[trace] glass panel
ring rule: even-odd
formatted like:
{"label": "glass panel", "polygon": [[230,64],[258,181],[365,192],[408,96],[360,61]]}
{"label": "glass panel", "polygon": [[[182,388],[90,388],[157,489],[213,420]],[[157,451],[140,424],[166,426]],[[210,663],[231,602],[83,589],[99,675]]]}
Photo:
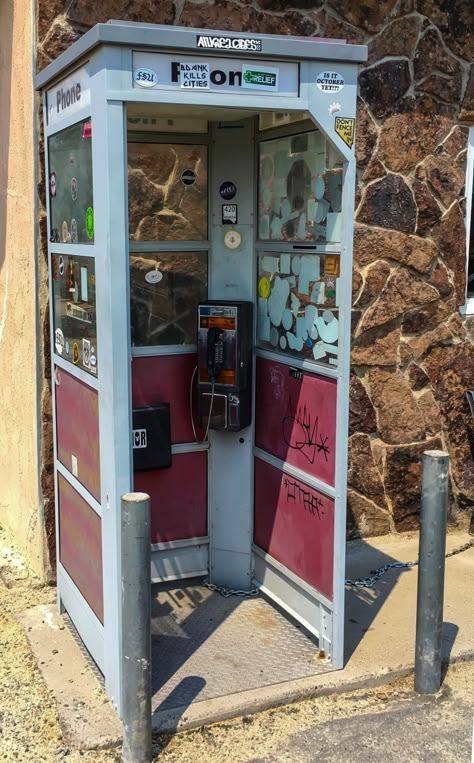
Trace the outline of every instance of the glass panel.
{"label": "glass panel", "polygon": [[338,348],[338,324],[339,318],[338,301],[340,262],[339,255],[304,255],[271,253],[258,255],[258,305],[257,338],[258,345],[267,349],[297,356],[302,359],[314,360],[333,366],[337,366]]}
{"label": "glass panel", "polygon": [[316,130],[259,143],[259,224],[258,239],[263,240],[288,241],[308,241],[336,243],[341,242],[342,220],[341,208],[342,198],[342,168],[336,151],[326,151],[326,141],[321,132]]}
{"label": "glass panel", "polygon": [[207,146],[186,144],[128,143],[128,156],[129,232],[131,240],[144,241],[186,241],[206,240],[208,227],[207,158]]}
{"label": "glass panel", "polygon": [[90,120],[72,126],[50,137],[48,143],[50,211],[50,240],[54,242],[90,244],[94,243],[93,183],[92,162],[92,128]]}
{"label": "glass panel", "polygon": [[295,123],[308,120],[310,116],[308,112],[262,112],[259,116],[259,131],[262,131],[274,128],[282,125]]}
{"label": "glass panel", "polygon": [[130,253],[131,324],[132,330],[132,346],[156,346],[196,344],[197,330],[197,303],[207,300],[207,252],[171,252],[169,253]]}
{"label": "glass panel", "polygon": [[94,258],[52,254],[51,258],[54,300],[54,345],[57,354],[91,374],[97,375],[98,360],[96,316],[95,263]]}

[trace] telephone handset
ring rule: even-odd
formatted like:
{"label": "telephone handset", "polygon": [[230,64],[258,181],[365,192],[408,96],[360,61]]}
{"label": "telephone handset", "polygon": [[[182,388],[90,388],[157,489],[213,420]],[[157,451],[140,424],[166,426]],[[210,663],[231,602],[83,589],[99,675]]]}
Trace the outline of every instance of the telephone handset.
{"label": "telephone handset", "polygon": [[207,346],[207,356],[206,360],[208,373],[211,380],[215,382],[219,376],[224,366],[224,333],[221,328],[216,327],[212,327],[208,329]]}

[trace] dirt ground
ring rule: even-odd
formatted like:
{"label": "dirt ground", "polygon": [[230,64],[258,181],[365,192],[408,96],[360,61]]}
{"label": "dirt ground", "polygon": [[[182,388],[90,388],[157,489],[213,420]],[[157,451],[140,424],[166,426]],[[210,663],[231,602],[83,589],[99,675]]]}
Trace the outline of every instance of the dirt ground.
{"label": "dirt ground", "polygon": [[[47,763],[60,760],[117,763],[121,760],[120,750],[94,751],[68,749],[63,740],[54,701],[44,683],[40,672],[30,652],[25,634],[15,618],[15,614],[32,606],[55,602],[55,589],[44,585],[30,573],[20,555],[15,551],[9,538],[0,528],[0,761]],[[292,740],[314,734],[334,721],[334,730],[345,720],[365,716],[367,720],[377,714],[389,714],[394,709],[405,708],[418,697],[413,693],[413,678],[409,677],[382,688],[364,690],[309,700],[300,703],[169,737],[154,739],[155,761],[161,763],[242,763],[281,760],[301,761],[320,759],[315,749],[315,755],[284,753],[282,749],[291,750]],[[472,702],[472,688],[474,684],[474,664],[464,663],[450,670],[439,694],[432,702],[445,702],[445,712],[452,712],[455,724],[456,702]],[[451,758],[432,758],[432,760],[465,760],[455,756]],[[408,760],[401,755],[400,760]]]}

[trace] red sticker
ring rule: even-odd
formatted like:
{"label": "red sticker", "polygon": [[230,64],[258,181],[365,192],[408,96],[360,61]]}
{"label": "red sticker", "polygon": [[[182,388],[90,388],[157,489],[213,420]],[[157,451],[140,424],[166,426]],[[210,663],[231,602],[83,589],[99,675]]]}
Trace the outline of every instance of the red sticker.
{"label": "red sticker", "polygon": [[56,196],[57,187],[56,182],[56,174],[57,173],[54,172],[50,173],[49,183],[50,193],[51,196],[54,197]]}

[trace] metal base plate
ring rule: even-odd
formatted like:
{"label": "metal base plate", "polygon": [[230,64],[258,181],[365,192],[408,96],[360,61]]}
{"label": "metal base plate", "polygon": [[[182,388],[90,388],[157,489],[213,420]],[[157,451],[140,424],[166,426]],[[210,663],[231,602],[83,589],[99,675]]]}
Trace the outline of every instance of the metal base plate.
{"label": "metal base plate", "polygon": [[225,598],[201,585],[172,583],[167,586],[155,585],[152,590],[152,613],[153,711],[167,711],[202,701],[322,673],[334,668],[319,661],[319,647],[262,597],[248,599],[234,596]]}

